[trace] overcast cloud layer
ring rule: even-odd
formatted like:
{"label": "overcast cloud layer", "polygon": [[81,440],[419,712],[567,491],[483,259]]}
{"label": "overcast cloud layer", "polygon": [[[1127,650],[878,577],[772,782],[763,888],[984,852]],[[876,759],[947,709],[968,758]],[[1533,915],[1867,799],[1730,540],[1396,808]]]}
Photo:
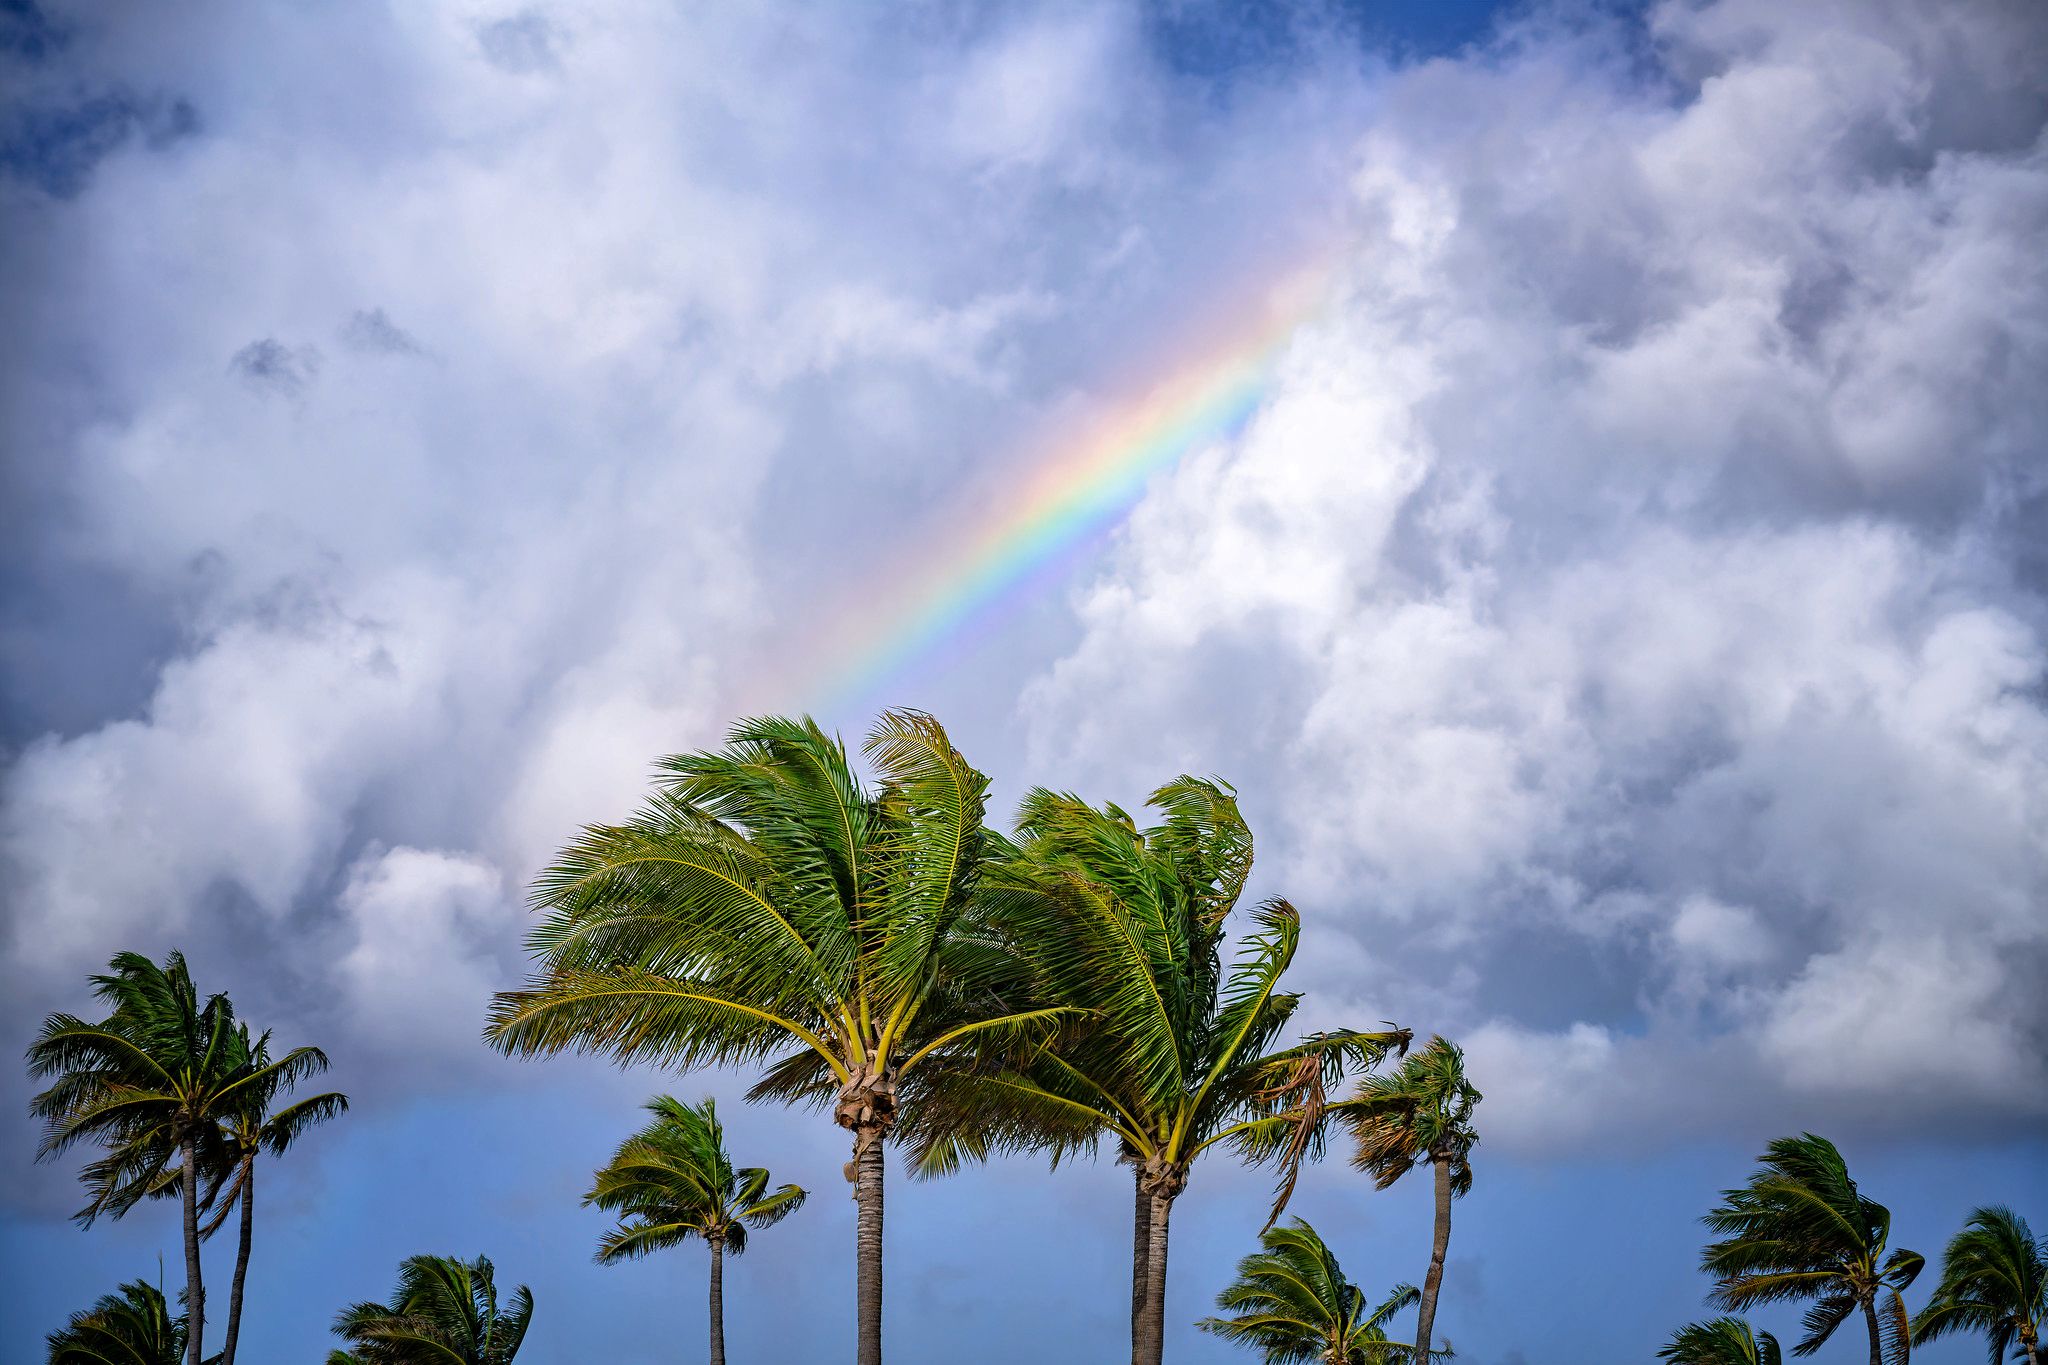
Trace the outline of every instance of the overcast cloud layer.
{"label": "overcast cloud layer", "polygon": [[1161,476],[1114,539],[963,661],[902,677],[890,698],[938,708],[1008,800],[1039,780],[1126,800],[1183,767],[1235,780],[1261,833],[1261,884],[1308,915],[1302,975],[1319,1022],[1395,1019],[1464,1038],[1486,1095],[1488,1147],[1534,1159],[1729,1130],[2040,1135],[2048,1109],[2048,369],[2048,11],[2025,0],[1943,5],[1715,0],[1623,16],[1540,8],[1452,58],[1392,61],[1331,15],[1253,32],[1118,6],[866,8],[482,4],[103,11],[89,5],[0,20],[13,99],[0,140],[8,304],[0,853],[7,1035],[20,1038],[116,948],[184,946],[252,1012],[355,1063],[360,1096],[546,1083],[476,1045],[484,999],[519,974],[525,880],[576,824],[624,813],[653,755],[712,742],[734,713],[810,700],[750,687],[858,574],[1001,480],[1049,415],[1083,409],[1222,298],[1336,239],[1340,264],[1251,425]]}

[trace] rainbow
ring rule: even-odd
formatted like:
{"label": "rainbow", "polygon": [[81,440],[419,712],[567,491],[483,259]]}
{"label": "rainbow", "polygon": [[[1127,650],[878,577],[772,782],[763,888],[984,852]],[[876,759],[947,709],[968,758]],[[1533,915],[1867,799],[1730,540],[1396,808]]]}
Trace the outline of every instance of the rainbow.
{"label": "rainbow", "polygon": [[1027,470],[1021,484],[1014,475],[984,501],[988,511],[961,519],[915,560],[867,584],[824,623],[826,632],[792,671],[802,702],[822,715],[880,701],[877,692],[949,642],[986,627],[1074,552],[1117,526],[1141,498],[1153,477],[1196,449],[1239,432],[1259,408],[1278,353],[1325,296],[1330,270],[1322,263],[1251,291],[1146,377],[1123,387],[1123,398],[1094,408],[1005,470]]}

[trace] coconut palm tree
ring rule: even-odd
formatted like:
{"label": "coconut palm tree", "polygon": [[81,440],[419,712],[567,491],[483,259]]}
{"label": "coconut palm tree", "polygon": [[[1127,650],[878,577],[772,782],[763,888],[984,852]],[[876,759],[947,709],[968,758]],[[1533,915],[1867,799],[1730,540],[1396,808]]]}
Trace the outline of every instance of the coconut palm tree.
{"label": "coconut palm tree", "polygon": [[182,955],[173,951],[161,967],[139,954],[123,952],[111,960],[109,973],[93,977],[97,996],[112,1007],[107,1019],[95,1023],[60,1012],[47,1017],[28,1053],[31,1076],[56,1080],[31,1100],[31,1111],[46,1123],[37,1158],[46,1159],[88,1141],[104,1145],[110,1154],[82,1171],[93,1198],[77,1217],[88,1225],[103,1212],[118,1217],[145,1194],[175,1191],[181,1196],[186,1263],[187,1353],[189,1365],[200,1365],[204,1318],[204,1294],[199,1254],[202,1181],[182,1179],[182,1172],[205,1171],[201,1147],[213,1141],[220,1125],[256,1095],[289,1087],[318,1066],[316,1050],[301,1048],[274,1060],[250,1056],[226,995],[199,998]]}
{"label": "coconut palm tree", "polygon": [[1794,1354],[1811,1355],[1854,1313],[1862,1311],[1869,1335],[1871,1365],[1905,1358],[1910,1333],[1900,1293],[1920,1272],[1925,1259],[1911,1250],[1889,1250],[1890,1210],[1860,1193],[1835,1145],[1811,1133],[1772,1141],[1746,1187],[1722,1191],[1722,1203],[1702,1220],[1723,1238],[1705,1247],[1701,1268],[1718,1280],[1711,1298],[1716,1306],[1735,1311],[1776,1302],[1811,1300]]}
{"label": "coconut palm tree", "polygon": [[1183,777],[1152,794],[1164,822],[1144,830],[1115,805],[1096,810],[1074,797],[1037,789],[1025,798],[1015,852],[993,873],[984,895],[992,920],[1030,971],[1036,999],[1072,1010],[1048,1045],[1011,1046],[998,1037],[971,1059],[934,1070],[910,1100],[908,1130],[918,1171],[936,1175],[997,1151],[1048,1151],[1054,1163],[1113,1137],[1136,1182],[1134,1286],[1133,1362],[1156,1365],[1162,1352],[1170,1215],[1196,1159],[1220,1144],[1249,1159],[1277,1161],[1284,1172],[1272,1216],[1277,1218],[1301,1162],[1321,1152],[1326,1091],[1351,1070],[1368,1068],[1409,1041],[1406,1031],[1323,1033],[1286,1047],[1273,1046],[1300,998],[1277,987],[1299,944],[1299,915],[1278,899],[1257,907],[1235,964],[1226,971],[1221,956],[1226,927],[1251,865],[1252,841],[1230,790],[1220,783]]}
{"label": "coconut palm tree", "polygon": [[[1389,1338],[1384,1327],[1394,1314],[1419,1302],[1420,1294],[1412,1285],[1398,1285],[1378,1306],[1368,1306],[1364,1291],[1344,1278],[1338,1260],[1309,1223],[1296,1217],[1288,1226],[1267,1229],[1261,1236],[1261,1250],[1240,1260],[1236,1280],[1218,1296],[1217,1305],[1231,1316],[1201,1319],[1197,1327],[1260,1352],[1265,1365],[1389,1365],[1414,1359],[1414,1345]],[[1438,1359],[1449,1358],[1448,1350],[1431,1354]]]}
{"label": "coconut palm tree", "polygon": [[172,1315],[162,1291],[144,1281],[121,1284],[118,1293],[103,1296],[89,1309],[72,1315],[63,1329],[48,1335],[48,1365],[177,1365],[187,1348],[186,1317]]}
{"label": "coconut palm tree", "polygon": [[1658,1352],[1659,1358],[1677,1365],[1782,1365],[1782,1354],[1778,1342],[1770,1333],[1756,1333],[1747,1321],[1735,1317],[1720,1317],[1709,1321],[1692,1323],[1676,1331],[1667,1345]]}
{"label": "coconut palm tree", "polygon": [[987,785],[928,714],[900,710],[881,717],[863,746],[878,782],[862,781],[841,743],[809,719],[758,718],[736,724],[724,750],[665,758],[655,797],[625,826],[590,826],[537,881],[533,899],[545,918],[529,939],[540,966],[526,989],[497,996],[486,1036],[507,1053],[536,1054],[573,1050],[686,1067],[774,1061],[751,1097],[823,1103],[853,1139],[846,1176],[855,1185],[858,1362],[881,1365],[883,1146],[897,1123],[898,1090],[927,1065],[982,1036],[1015,1037],[1058,1020],[1066,1010],[1013,1005],[1011,956],[979,925],[975,889],[990,853],[982,821]]}
{"label": "coconut palm tree", "polygon": [[514,1359],[531,1321],[534,1299],[524,1284],[514,1290],[507,1305],[500,1306],[492,1263],[482,1255],[469,1263],[453,1257],[417,1254],[401,1263],[398,1285],[389,1304],[361,1302],[341,1312],[332,1330],[351,1344],[349,1350],[330,1353],[328,1365],[509,1365]]}
{"label": "coconut palm tree", "polygon": [[2008,1207],[1992,1206],[1975,1209],[1962,1232],[1949,1242],[1933,1298],[1912,1323],[1912,1341],[1919,1345],[1955,1331],[1980,1331],[1987,1335],[1992,1365],[2011,1359],[2042,1365],[2040,1331],[2048,1316],[2048,1239],[2035,1240],[2026,1221]]}
{"label": "coconut palm tree", "polygon": [[1388,1074],[1363,1078],[1355,1095],[1339,1107],[1357,1142],[1352,1164],[1373,1175],[1377,1188],[1386,1189],[1421,1162],[1429,1165],[1433,1173],[1435,1212],[1431,1256],[1421,1292],[1416,1337],[1425,1347],[1431,1341],[1450,1232],[1452,1199],[1468,1192],[1472,1183],[1471,1152],[1479,1138],[1470,1121],[1482,1096],[1465,1075],[1463,1053],[1439,1034]]}
{"label": "coconut palm tree", "polygon": [[769,1173],[763,1168],[735,1168],[725,1149],[723,1131],[711,1098],[694,1107],[661,1095],[645,1105],[655,1120],[623,1143],[607,1166],[599,1170],[585,1202],[621,1214],[620,1224],[602,1239],[596,1259],[602,1264],[616,1263],[700,1237],[710,1248],[709,1332],[711,1365],[724,1365],[722,1268],[724,1253],[742,1254],[747,1246],[748,1230],[769,1227],[800,1207],[807,1192],[789,1183],[769,1192]]}
{"label": "coconut palm tree", "polygon": [[238,1065],[259,1078],[239,1092],[239,1101],[222,1116],[202,1161],[212,1167],[212,1188],[205,1199],[214,1209],[210,1222],[200,1230],[205,1238],[220,1228],[231,1211],[239,1209],[239,1232],[221,1360],[222,1365],[234,1365],[252,1237],[257,1156],[267,1150],[273,1157],[282,1156],[307,1129],[347,1112],[347,1095],[331,1091],[272,1108],[300,1080],[327,1070],[328,1059],[318,1048],[298,1048],[299,1065],[285,1070],[270,1066],[268,1031],[252,1039],[245,1025],[238,1029]]}

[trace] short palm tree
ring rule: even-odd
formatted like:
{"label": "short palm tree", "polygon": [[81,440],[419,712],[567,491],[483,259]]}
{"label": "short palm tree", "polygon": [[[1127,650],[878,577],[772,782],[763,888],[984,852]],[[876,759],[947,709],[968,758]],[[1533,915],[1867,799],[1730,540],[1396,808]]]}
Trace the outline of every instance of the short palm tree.
{"label": "short palm tree", "polygon": [[619,1214],[622,1222],[600,1242],[599,1263],[616,1263],[700,1237],[710,1248],[709,1328],[711,1365],[724,1365],[722,1272],[724,1252],[743,1253],[750,1229],[769,1227],[802,1206],[806,1191],[788,1183],[770,1192],[770,1174],[763,1168],[735,1168],[724,1146],[724,1134],[711,1098],[694,1107],[662,1095],[645,1105],[655,1120],[625,1141],[607,1166],[599,1170],[585,1202]]}
{"label": "short palm tree", "polygon": [[1988,1339],[1992,1365],[2010,1358],[2037,1365],[2042,1361],[2040,1334],[2044,1321],[2048,1321],[2048,1239],[2035,1240],[2026,1221],[2010,1208],[1994,1206],[1975,1209],[1964,1229],[1948,1244],[1934,1297],[1913,1321],[1912,1338],[1917,1345],[1956,1331],[1982,1331]]}
{"label": "short palm tree", "polygon": [[1221,1143],[1254,1161],[1276,1160],[1284,1171],[1273,1217],[1278,1217],[1300,1163],[1321,1150],[1326,1088],[1408,1043],[1406,1031],[1322,1033],[1285,1047],[1273,1046],[1300,998],[1277,987],[1299,944],[1299,915],[1282,900],[1260,905],[1235,965],[1226,971],[1221,957],[1227,922],[1250,870],[1253,842],[1227,786],[1184,776],[1152,794],[1164,822],[1143,831],[1115,805],[1097,810],[1070,796],[1037,789],[1023,801],[1016,852],[993,873],[986,894],[991,919],[1029,968],[1037,1000],[1070,1008],[1069,1024],[1049,1045],[987,1049],[971,1063],[938,1068],[910,1106],[909,1130],[919,1171],[934,1175],[997,1151],[1049,1151],[1054,1162],[1112,1137],[1135,1179],[1133,1362],[1156,1365],[1162,1353],[1170,1214],[1196,1159]]}
{"label": "short palm tree", "polygon": [[492,1263],[481,1255],[470,1263],[451,1257],[418,1254],[401,1263],[398,1285],[389,1304],[363,1302],[341,1312],[332,1330],[348,1342],[350,1350],[330,1353],[328,1365],[507,1365],[514,1360],[531,1320],[534,1299],[524,1284],[514,1290],[507,1305],[500,1305]]}
{"label": "short palm tree", "polygon": [[1658,1352],[1659,1358],[1675,1365],[1782,1365],[1782,1354],[1778,1342],[1770,1333],[1756,1333],[1749,1323],[1737,1317],[1722,1317],[1703,1322],[1691,1323],[1675,1332],[1668,1344]]}
{"label": "short palm tree", "polygon": [[1705,1247],[1701,1268],[1718,1280],[1711,1298],[1717,1306],[1736,1311],[1768,1303],[1811,1300],[1794,1353],[1807,1356],[1816,1352],[1851,1315],[1861,1310],[1868,1329],[1871,1365],[1886,1365],[1888,1356],[1901,1359],[1909,1348],[1906,1316],[1900,1293],[1922,1269],[1925,1259],[1911,1250],[1889,1250],[1890,1210],[1860,1193],[1835,1145],[1811,1133],[1770,1142],[1747,1186],[1722,1192],[1722,1203],[1703,1218],[1723,1238]]}
{"label": "short palm tree", "polygon": [[881,716],[863,747],[879,782],[862,781],[841,743],[808,719],[759,718],[735,725],[725,750],[665,758],[655,797],[625,826],[591,826],[537,882],[532,898],[546,917],[528,940],[540,966],[526,989],[497,996],[486,1037],[508,1053],[533,1054],[573,1050],[688,1067],[772,1061],[753,1097],[822,1103],[853,1137],[846,1177],[856,1185],[857,1361],[880,1365],[884,1143],[896,1125],[899,1086],[978,1035],[1018,1036],[1058,1019],[1064,1011],[1013,1004],[1010,955],[977,923],[976,887],[990,855],[982,820],[988,781],[962,759],[935,718],[903,710]]}
{"label": "short palm tree", "polygon": [[121,1284],[118,1293],[102,1297],[89,1309],[71,1316],[64,1328],[48,1336],[48,1365],[177,1365],[187,1347],[186,1318],[182,1315],[173,1316],[161,1290],[143,1281]]}
{"label": "short palm tree", "polygon": [[1479,1139],[1470,1122],[1482,1095],[1466,1078],[1462,1051],[1438,1034],[1388,1075],[1364,1077],[1355,1095],[1339,1107],[1357,1142],[1353,1164],[1373,1175],[1377,1188],[1386,1189],[1421,1162],[1432,1168],[1435,1211],[1431,1255],[1420,1296],[1416,1337],[1425,1347],[1431,1341],[1450,1232],[1452,1199],[1468,1192],[1472,1183],[1471,1152]]}
{"label": "short palm tree", "polygon": [[[1419,1292],[1411,1285],[1399,1285],[1377,1306],[1369,1306],[1363,1291],[1345,1279],[1337,1259],[1310,1224],[1296,1217],[1288,1226],[1268,1229],[1261,1237],[1262,1250],[1240,1260],[1236,1280],[1218,1296],[1217,1305],[1231,1316],[1202,1319],[1197,1325],[1204,1330],[1259,1351],[1266,1365],[1405,1365],[1414,1358],[1414,1344],[1394,1341],[1386,1334],[1386,1323],[1396,1313],[1419,1302]],[[1451,1355],[1446,1351],[1432,1354],[1440,1360]]]}
{"label": "short palm tree", "polygon": [[213,1141],[220,1125],[258,1095],[291,1085],[313,1066],[314,1049],[298,1049],[276,1060],[251,1056],[226,995],[199,998],[183,956],[173,951],[161,967],[137,953],[120,953],[111,961],[109,973],[93,977],[97,995],[112,1007],[107,1019],[94,1023],[62,1012],[47,1017],[28,1053],[30,1075],[55,1081],[31,1100],[31,1111],[46,1123],[37,1158],[45,1159],[88,1141],[105,1146],[110,1154],[83,1171],[93,1198],[77,1217],[86,1224],[103,1212],[117,1217],[145,1194],[175,1191],[181,1196],[187,1277],[187,1363],[199,1365],[204,1321],[204,1295],[199,1253],[202,1182],[182,1179],[182,1172],[207,1169],[201,1147]]}

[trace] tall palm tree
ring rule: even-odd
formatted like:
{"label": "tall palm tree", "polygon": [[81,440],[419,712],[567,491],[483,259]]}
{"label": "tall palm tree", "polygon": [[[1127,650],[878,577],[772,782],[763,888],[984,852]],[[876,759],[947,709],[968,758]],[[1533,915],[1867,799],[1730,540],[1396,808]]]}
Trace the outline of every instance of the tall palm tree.
{"label": "tall palm tree", "polygon": [[72,1315],[64,1328],[48,1335],[48,1365],[177,1365],[187,1348],[186,1317],[172,1315],[162,1291],[144,1281],[121,1284],[118,1293],[103,1296],[89,1309]]}
{"label": "tall palm tree", "polygon": [[[1240,1260],[1236,1280],[1218,1296],[1217,1305],[1231,1316],[1201,1319],[1197,1327],[1258,1351],[1266,1365],[1389,1365],[1414,1360],[1414,1344],[1393,1341],[1384,1326],[1395,1313],[1418,1303],[1421,1294],[1411,1285],[1399,1285],[1378,1305],[1369,1307],[1363,1290],[1346,1280],[1336,1256],[1307,1222],[1296,1217],[1288,1226],[1267,1229],[1261,1236],[1262,1250]],[[1431,1353],[1437,1358],[1448,1358],[1450,1352]]]}
{"label": "tall palm tree", "polygon": [[273,1068],[270,1064],[268,1031],[252,1039],[245,1025],[238,1029],[238,1065],[259,1078],[239,1092],[238,1101],[222,1116],[210,1143],[213,1186],[206,1199],[215,1209],[201,1236],[209,1236],[223,1224],[231,1211],[239,1209],[239,1235],[221,1358],[222,1365],[234,1365],[247,1269],[251,1251],[257,1156],[264,1151],[281,1157],[307,1129],[348,1112],[348,1098],[339,1092],[327,1092],[272,1108],[300,1080],[327,1070],[327,1056],[317,1048],[296,1049],[300,1062],[292,1068]]}
{"label": "tall palm tree", "polygon": [[853,1139],[846,1177],[855,1184],[859,1363],[881,1365],[883,1145],[897,1123],[898,1092],[924,1065],[984,1035],[1017,1036],[1061,1018],[1061,1008],[1017,1007],[1008,995],[1012,959],[979,922],[975,890],[989,855],[982,819],[988,781],[959,755],[936,720],[918,711],[882,715],[863,747],[879,782],[863,782],[841,743],[809,719],[758,718],[736,724],[724,750],[665,758],[655,797],[625,826],[590,826],[537,881],[533,900],[546,917],[528,940],[541,965],[526,989],[497,996],[486,1037],[509,1053],[531,1054],[574,1050],[689,1067],[773,1061],[752,1097],[823,1103]]}
{"label": "tall palm tree", "polygon": [[1226,925],[1251,866],[1252,841],[1230,790],[1220,783],[1183,777],[1155,792],[1149,801],[1166,818],[1147,830],[1114,805],[1097,810],[1074,797],[1036,789],[1023,802],[1016,852],[992,875],[985,897],[992,921],[1030,970],[1037,999],[1072,1011],[1048,1046],[1015,1046],[996,1038],[971,1061],[937,1069],[911,1100],[909,1130],[918,1171],[935,1175],[996,1151],[1048,1150],[1054,1162],[1113,1137],[1136,1183],[1133,1352],[1134,1365],[1157,1365],[1162,1351],[1170,1215],[1196,1159],[1221,1143],[1254,1161],[1276,1160],[1284,1170],[1272,1217],[1278,1217],[1300,1162],[1321,1152],[1326,1091],[1351,1070],[1368,1068],[1409,1041],[1406,1031],[1323,1033],[1286,1047],[1273,1047],[1300,998],[1277,988],[1299,942],[1299,916],[1285,901],[1269,901],[1252,912],[1253,928],[1227,972],[1221,957]]}
{"label": "tall palm tree", "polygon": [[1782,1365],[1782,1352],[1776,1339],[1770,1333],[1756,1333],[1747,1321],[1735,1317],[1722,1317],[1703,1322],[1695,1322],[1677,1330],[1658,1356],[1674,1365]]}
{"label": "tall palm tree", "polygon": [[181,1196],[187,1279],[187,1365],[200,1365],[205,1300],[199,1254],[202,1183],[172,1172],[205,1171],[200,1147],[212,1141],[219,1124],[267,1087],[288,1087],[314,1066],[312,1049],[298,1049],[275,1061],[250,1056],[225,994],[199,999],[183,956],[174,950],[161,967],[140,954],[124,952],[111,959],[109,973],[93,977],[97,996],[112,1007],[107,1019],[95,1023],[60,1012],[46,1018],[27,1054],[31,1076],[56,1080],[31,1100],[31,1111],[46,1123],[37,1158],[46,1159],[90,1140],[109,1148],[109,1155],[82,1172],[93,1197],[78,1219],[87,1225],[103,1211],[117,1217],[145,1193],[175,1190]]}
{"label": "tall palm tree", "polygon": [[2010,1358],[2041,1365],[2040,1332],[2048,1316],[2048,1239],[2035,1240],[2026,1221],[2008,1207],[1992,1206],[1975,1209],[1964,1228],[1947,1246],[1940,1279],[1931,1301],[1912,1322],[1912,1340],[1919,1345],[1955,1331],[1980,1331],[1987,1335],[1992,1365]]}
{"label": "tall palm tree", "polygon": [[722,1267],[724,1252],[744,1253],[749,1230],[769,1227],[802,1206],[807,1192],[789,1183],[769,1192],[769,1173],[763,1168],[735,1168],[724,1146],[723,1130],[711,1098],[694,1107],[661,1095],[645,1105],[655,1120],[623,1143],[607,1166],[599,1170],[585,1202],[621,1214],[621,1223],[601,1240],[597,1261],[614,1264],[701,1237],[710,1248],[709,1328],[711,1365],[724,1365]]}
{"label": "tall palm tree", "polygon": [[351,1344],[349,1350],[330,1353],[328,1365],[507,1365],[514,1360],[531,1320],[534,1299],[525,1285],[515,1288],[507,1305],[500,1306],[492,1263],[482,1255],[469,1263],[453,1257],[416,1255],[401,1263],[398,1286],[389,1304],[361,1302],[341,1312],[332,1330]]}
{"label": "tall palm tree", "polygon": [[1909,1250],[1888,1250],[1890,1210],[1860,1193],[1835,1145],[1811,1133],[1772,1141],[1746,1187],[1722,1191],[1722,1203],[1702,1220],[1723,1238],[1705,1247],[1701,1268],[1718,1280],[1711,1301],[1733,1312],[1773,1302],[1812,1300],[1794,1354],[1811,1355],[1858,1309],[1865,1317],[1870,1343],[1870,1365],[1902,1360],[1909,1349],[1907,1320],[1900,1293],[1920,1272],[1925,1258]]}
{"label": "tall palm tree", "polygon": [[1354,1096],[1340,1107],[1357,1143],[1352,1164],[1373,1175],[1377,1188],[1386,1189],[1421,1162],[1432,1168],[1435,1210],[1431,1256],[1421,1292],[1416,1337],[1426,1347],[1432,1338],[1451,1225],[1451,1200],[1468,1192],[1472,1183],[1470,1155],[1479,1138],[1470,1121],[1482,1095],[1466,1078],[1462,1050],[1438,1034],[1388,1075],[1365,1077]]}

